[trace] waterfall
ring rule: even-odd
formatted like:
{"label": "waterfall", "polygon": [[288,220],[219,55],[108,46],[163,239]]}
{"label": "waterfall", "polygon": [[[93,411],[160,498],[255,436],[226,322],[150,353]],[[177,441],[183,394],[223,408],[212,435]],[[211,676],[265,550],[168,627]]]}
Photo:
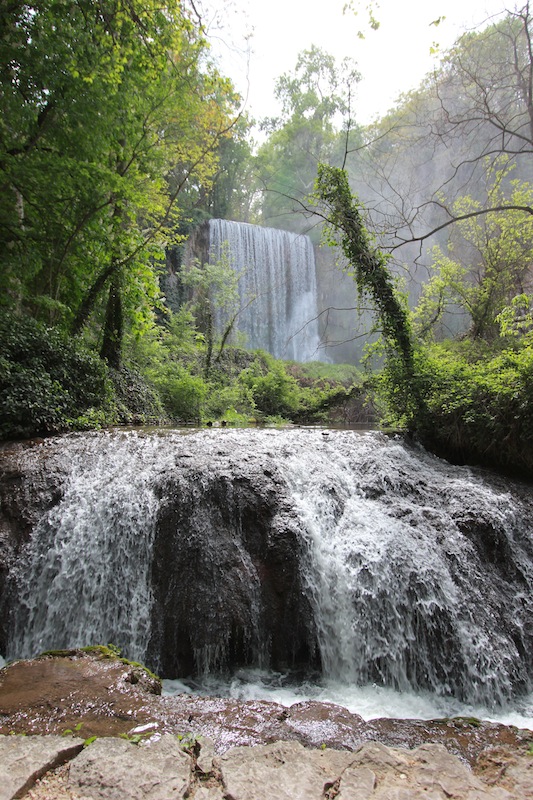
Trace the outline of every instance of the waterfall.
{"label": "waterfall", "polygon": [[245,335],[245,346],[251,349],[263,349],[277,358],[300,361],[321,360],[317,315],[317,296],[314,251],[309,237],[281,230],[217,219],[209,222],[209,263],[215,263],[226,256],[240,276],[238,284],[241,310],[237,320],[237,330]]}
{"label": "waterfall", "polygon": [[52,474],[51,464],[60,462],[58,495],[33,530],[12,571],[8,657],[35,656],[40,650],[111,642],[123,647],[127,656],[154,664],[168,677],[248,666],[320,671],[325,678],[346,686],[375,684],[404,692],[421,691],[487,707],[501,707],[533,690],[533,501],[530,490],[518,483],[449,464],[397,439],[374,432],[302,430],[224,430],[108,433],[59,437],[41,445],[39,463],[44,475]]}
{"label": "waterfall", "polygon": [[[325,675],[344,683],[377,683],[405,691],[424,686],[439,694],[459,697],[473,703],[506,703],[513,695],[519,682],[529,691],[533,675],[522,660],[527,624],[522,608],[532,603],[531,531],[511,495],[496,491],[466,469],[454,468],[424,453],[406,449],[403,444],[366,438],[358,440],[358,448],[330,446],[329,441],[316,450],[295,449],[283,464],[308,547],[303,567],[317,622],[319,643]],[[515,586],[497,575],[498,569],[514,572]],[[486,538],[480,554],[478,535]]]}
{"label": "waterfall", "polygon": [[134,460],[126,440],[97,437],[98,445],[93,451],[90,438],[71,440],[63,455],[68,463],[68,476],[61,499],[37,524],[26,550],[23,564],[18,565],[13,576],[18,588],[18,604],[14,615],[9,652],[16,657],[30,657],[41,651],[82,646],[92,643],[112,643],[125,649],[134,660],[144,658],[149,635],[152,594],[149,580],[157,505],[153,485],[155,440],[142,440]]}

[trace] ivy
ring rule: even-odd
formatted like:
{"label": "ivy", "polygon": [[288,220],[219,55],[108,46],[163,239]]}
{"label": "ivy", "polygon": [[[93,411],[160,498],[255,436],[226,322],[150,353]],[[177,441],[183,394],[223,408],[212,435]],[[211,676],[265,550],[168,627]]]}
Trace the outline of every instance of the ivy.
{"label": "ivy", "polygon": [[316,197],[323,210],[327,222],[326,235],[328,244],[340,244],[352,271],[360,294],[367,297],[374,305],[378,316],[388,355],[388,367],[394,374],[394,383],[401,396],[395,399],[397,404],[404,405],[412,424],[425,407],[415,364],[415,350],[411,331],[408,311],[395,290],[393,278],[387,267],[388,257],[375,247],[363,222],[362,209],[356,198],[350,191],[346,170],[319,163],[316,185]]}

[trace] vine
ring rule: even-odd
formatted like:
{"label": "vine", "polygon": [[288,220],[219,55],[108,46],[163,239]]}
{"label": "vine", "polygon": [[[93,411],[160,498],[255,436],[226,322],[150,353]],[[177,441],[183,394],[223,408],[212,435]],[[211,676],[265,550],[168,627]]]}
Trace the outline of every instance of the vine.
{"label": "vine", "polygon": [[409,406],[417,417],[426,409],[415,364],[415,350],[407,310],[397,296],[391,274],[387,267],[388,256],[374,246],[364,224],[360,205],[350,189],[346,170],[319,163],[316,185],[316,198],[324,208],[324,216],[327,222],[327,240],[329,244],[339,244],[353,271],[359,293],[369,298],[374,305],[380,321],[388,356],[388,367],[400,392],[405,412]]}

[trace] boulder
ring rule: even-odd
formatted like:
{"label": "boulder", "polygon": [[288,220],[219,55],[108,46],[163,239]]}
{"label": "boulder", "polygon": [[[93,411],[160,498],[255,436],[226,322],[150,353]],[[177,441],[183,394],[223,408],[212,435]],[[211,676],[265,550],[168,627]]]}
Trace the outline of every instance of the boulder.
{"label": "boulder", "polygon": [[159,739],[144,746],[135,744],[123,739],[99,739],[94,742],[72,761],[68,782],[69,787],[86,798],[97,800],[122,800],[126,797],[130,800],[168,800],[187,796],[191,784],[192,758],[181,748],[177,736],[165,735]]}
{"label": "boulder", "polygon": [[0,735],[0,800],[9,800],[23,796],[34,784],[43,775],[76,756],[83,749],[83,740],[69,737],[51,736],[46,737],[6,736]]}

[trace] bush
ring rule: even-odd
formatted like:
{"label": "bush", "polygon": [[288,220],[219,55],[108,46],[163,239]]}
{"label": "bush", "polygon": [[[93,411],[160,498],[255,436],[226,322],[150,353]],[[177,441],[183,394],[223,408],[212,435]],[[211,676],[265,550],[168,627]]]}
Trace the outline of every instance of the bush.
{"label": "bush", "polygon": [[209,388],[201,377],[192,375],[182,366],[176,362],[169,362],[160,366],[159,370],[152,375],[152,380],[159,394],[166,412],[172,419],[184,422],[197,422],[203,417],[203,405]]}
{"label": "bush", "polygon": [[488,465],[525,476],[533,476],[533,349],[526,347],[519,349],[507,349],[497,353],[485,351],[472,358],[472,348],[460,344],[454,347],[448,343],[433,346],[421,366],[421,378],[426,388],[427,416],[416,421],[420,436],[425,445],[444,456],[456,461]]}
{"label": "bush", "polygon": [[259,413],[268,417],[282,417],[289,418],[297,412],[301,405],[300,389],[296,380],[287,373],[283,362],[277,361],[271,356],[265,353],[261,353],[253,364],[241,373],[240,379],[243,384],[250,389],[254,405]]}
{"label": "bush", "polygon": [[138,372],[123,366],[120,370],[109,370],[115,393],[116,422],[130,424],[155,424],[165,419],[166,415],[160,396],[157,392]]}
{"label": "bush", "polygon": [[93,414],[94,410],[108,407],[112,396],[112,392],[105,365],[95,356],[84,350],[78,342],[70,340],[60,332],[49,328],[29,317],[3,311],[0,315],[0,438],[21,438],[60,432],[76,427],[75,420],[81,415]]}

